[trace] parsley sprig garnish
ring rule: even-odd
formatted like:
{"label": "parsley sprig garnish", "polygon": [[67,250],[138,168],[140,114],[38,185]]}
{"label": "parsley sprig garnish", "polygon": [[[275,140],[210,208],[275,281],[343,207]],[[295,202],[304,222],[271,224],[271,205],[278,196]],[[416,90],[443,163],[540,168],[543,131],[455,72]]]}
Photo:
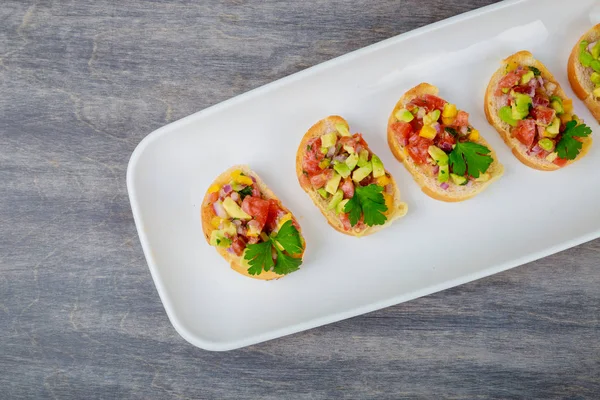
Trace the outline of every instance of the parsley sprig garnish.
{"label": "parsley sprig garnish", "polygon": [[532,66],[528,66],[529,70],[533,72],[534,74],[534,76],[539,76],[541,75],[541,71],[537,68]]}
{"label": "parsley sprig garnish", "polygon": [[252,188],[251,186],[247,186],[238,192],[240,195],[242,199],[242,200],[247,196],[252,194]]}
{"label": "parsley sprig garnish", "polygon": [[582,147],[582,143],[574,137],[588,137],[592,132],[591,128],[584,124],[577,125],[577,121],[573,120],[568,122],[567,122],[565,130],[561,139],[557,144],[556,149],[559,157],[565,159],[572,160],[576,158],[580,152]]}
{"label": "parsley sprig garnish", "polygon": [[481,173],[485,173],[493,161],[493,158],[488,154],[492,151],[485,146],[472,142],[458,142],[452,151],[449,155],[449,163],[452,168],[453,173],[460,176],[464,176],[467,172],[474,178],[478,178]]}
{"label": "parsley sprig garnish", "polygon": [[[299,231],[293,225],[291,220],[287,220],[281,227],[277,233],[272,233],[266,241],[260,243],[247,245],[246,249],[244,253],[244,258],[250,266],[247,271],[251,275],[258,275],[264,271],[272,271],[280,275],[285,275],[298,270],[302,263],[302,259],[293,257],[302,253],[303,246]],[[275,249],[277,256],[276,262],[274,262],[271,249]]]}
{"label": "parsley sprig garnish", "polygon": [[373,184],[366,186],[357,185],[355,189],[355,194],[345,205],[344,210],[348,215],[351,226],[355,226],[360,219],[361,215],[364,215],[364,223],[368,226],[383,225],[387,219],[385,213],[388,209],[385,204],[385,200],[382,192],[384,187]]}

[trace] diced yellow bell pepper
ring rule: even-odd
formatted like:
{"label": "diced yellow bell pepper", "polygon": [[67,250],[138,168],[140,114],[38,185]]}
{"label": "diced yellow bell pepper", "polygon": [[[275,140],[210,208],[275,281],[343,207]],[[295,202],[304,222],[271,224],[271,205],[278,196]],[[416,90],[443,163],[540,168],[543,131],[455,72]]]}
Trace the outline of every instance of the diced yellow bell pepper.
{"label": "diced yellow bell pepper", "polygon": [[419,134],[422,137],[432,140],[436,137],[437,133],[436,129],[429,125],[424,125]]}
{"label": "diced yellow bell pepper", "polygon": [[280,219],[277,226],[276,231],[279,231],[285,222],[292,219],[292,217],[291,213],[287,213],[282,217]]}
{"label": "diced yellow bell pepper", "polygon": [[565,124],[570,121],[572,120],[572,115],[568,113],[564,113],[557,116],[560,118],[561,122],[561,123]]}
{"label": "diced yellow bell pepper", "polygon": [[253,182],[251,178],[247,176],[242,175],[242,171],[240,170],[234,170],[231,175],[233,180],[238,183],[240,184],[244,184],[250,186],[254,183]]}
{"label": "diced yellow bell pepper", "polygon": [[442,115],[444,117],[448,117],[453,118],[457,116],[458,112],[457,108],[455,104],[447,103],[446,103],[443,110]]}
{"label": "diced yellow bell pepper", "polygon": [[479,131],[476,129],[472,129],[470,134],[469,135],[469,140],[471,141],[475,141],[479,140]]}
{"label": "diced yellow bell pepper", "polygon": [[507,64],[506,69],[506,71],[507,73],[517,69],[518,67],[518,63],[513,61],[513,62]]}
{"label": "diced yellow bell pepper", "polygon": [[382,176],[377,178],[376,181],[379,186],[385,186],[391,183],[391,179],[386,175],[384,175]]}
{"label": "diced yellow bell pepper", "polygon": [[392,210],[393,206],[393,200],[394,200],[392,195],[387,193],[384,193],[383,196],[384,196],[385,204],[387,208],[387,211],[385,212],[389,213]]}
{"label": "diced yellow bell pepper", "polygon": [[210,186],[208,190],[208,193],[214,193],[219,191],[221,187],[219,185],[215,184],[214,184]]}
{"label": "diced yellow bell pepper", "polygon": [[442,123],[445,125],[452,125],[454,123],[455,119],[455,117],[442,117]]}
{"label": "diced yellow bell pepper", "polygon": [[217,216],[216,216],[211,219],[211,224],[215,229],[218,228],[223,220],[223,219]]}
{"label": "diced yellow bell pepper", "polygon": [[563,99],[562,102],[565,113],[565,114],[569,114],[573,112],[573,103],[572,99]]}

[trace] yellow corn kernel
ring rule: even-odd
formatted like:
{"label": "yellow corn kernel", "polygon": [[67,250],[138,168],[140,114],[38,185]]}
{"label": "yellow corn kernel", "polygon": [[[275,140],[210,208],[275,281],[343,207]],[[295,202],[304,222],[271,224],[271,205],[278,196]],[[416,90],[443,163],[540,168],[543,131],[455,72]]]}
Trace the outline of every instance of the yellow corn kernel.
{"label": "yellow corn kernel", "polygon": [[419,134],[422,137],[433,140],[436,137],[437,133],[436,129],[429,125],[424,125]]}
{"label": "yellow corn kernel", "polygon": [[455,117],[442,117],[442,121],[444,125],[452,125],[454,123],[455,119]]}
{"label": "yellow corn kernel", "polygon": [[384,175],[377,178],[376,181],[379,186],[385,186],[391,183],[391,179],[386,175]]}
{"label": "yellow corn kernel", "polygon": [[446,103],[443,110],[442,115],[443,117],[452,118],[456,117],[458,113],[458,112],[457,108],[455,104],[447,103]]}
{"label": "yellow corn kernel", "polygon": [[392,195],[387,193],[384,193],[383,196],[384,196],[385,204],[387,208],[387,212],[389,212],[392,210],[393,206],[393,200],[394,200]]}
{"label": "yellow corn kernel", "polygon": [[219,186],[221,185],[214,184],[210,186],[208,190],[208,193],[214,193],[219,191],[221,187]]}
{"label": "yellow corn kernel", "polygon": [[251,178],[247,176],[242,175],[242,171],[240,170],[234,170],[231,175],[233,180],[238,183],[240,184],[244,184],[250,186],[254,183],[253,182]]}
{"label": "yellow corn kernel", "polygon": [[476,129],[472,129],[470,134],[469,135],[469,140],[471,141],[475,141],[479,140],[479,131]]}
{"label": "yellow corn kernel", "polygon": [[217,216],[216,216],[212,218],[210,223],[215,229],[218,228],[223,220],[223,219]]}
{"label": "yellow corn kernel", "polygon": [[563,102],[563,106],[565,113],[565,114],[569,114],[573,112],[573,103],[572,99],[563,99],[562,104]]}

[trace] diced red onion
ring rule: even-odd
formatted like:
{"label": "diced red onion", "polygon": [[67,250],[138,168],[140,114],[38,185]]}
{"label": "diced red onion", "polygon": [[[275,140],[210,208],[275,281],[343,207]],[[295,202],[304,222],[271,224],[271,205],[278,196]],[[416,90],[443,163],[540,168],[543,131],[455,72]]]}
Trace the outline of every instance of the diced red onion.
{"label": "diced red onion", "polygon": [[461,135],[466,135],[468,132],[468,127],[466,126],[462,126],[459,131]]}
{"label": "diced red onion", "polygon": [[388,194],[392,194],[394,193],[394,189],[392,184],[389,184],[385,186],[385,192]]}
{"label": "diced red onion", "polygon": [[538,135],[541,137],[544,137],[545,129],[545,127],[538,125],[537,128]]}
{"label": "diced red onion", "polygon": [[328,148],[327,157],[329,158],[333,157],[334,153],[335,155],[335,150],[336,150],[335,146],[331,146]]}
{"label": "diced red onion", "polygon": [[240,199],[240,196],[237,191],[236,193],[235,191],[231,193],[230,197],[236,202]]}
{"label": "diced red onion", "polygon": [[452,145],[450,142],[442,141],[444,142],[439,143],[438,146],[439,147],[446,152],[450,152],[453,150]]}
{"label": "diced red onion", "polygon": [[588,45],[588,51],[591,52],[592,52],[592,50],[596,44],[597,42],[598,41],[594,42],[593,42]]}
{"label": "diced red onion", "polygon": [[254,176],[250,176],[251,180],[255,183],[257,182]]}
{"label": "diced red onion", "polygon": [[540,86],[542,87],[544,86],[544,82],[542,77],[540,76],[538,76],[537,79]]}
{"label": "diced red onion", "polygon": [[242,221],[237,219],[233,220],[232,223],[238,227],[240,227],[242,225]]}
{"label": "diced red onion", "polygon": [[435,123],[431,125],[436,131],[439,134],[441,130],[441,127],[439,123],[437,122],[435,122]]}
{"label": "diced red onion", "polygon": [[426,112],[425,108],[421,107],[420,107],[416,115],[418,119],[423,119],[425,117],[426,113]]}
{"label": "diced red onion", "polygon": [[214,210],[216,215],[221,218],[228,218],[228,215],[220,201],[216,201],[218,202],[213,203],[213,210]]}
{"label": "diced red onion", "polygon": [[349,157],[346,155],[339,155],[332,158],[336,161],[341,162],[345,162],[345,160]]}
{"label": "diced red onion", "polygon": [[239,235],[246,236],[247,233],[247,229],[243,226],[239,226],[237,230],[237,232]]}
{"label": "diced red onion", "polygon": [[259,232],[260,226],[259,222],[256,220],[252,220],[247,223],[248,228],[253,228],[251,229],[255,232]]}
{"label": "diced red onion", "polygon": [[356,154],[357,153],[359,153],[363,150],[363,146],[360,144],[358,144],[355,149]]}
{"label": "diced red onion", "polygon": [[433,169],[433,174],[436,175],[439,173],[439,167],[437,164]]}
{"label": "diced red onion", "polygon": [[259,185],[253,185],[252,192],[252,196],[256,197],[260,197],[260,192],[257,186]]}
{"label": "diced red onion", "polygon": [[259,237],[257,236],[255,237],[249,237],[248,240],[248,244],[254,244],[258,243],[259,239]]}
{"label": "diced red onion", "polygon": [[227,252],[231,254],[235,254],[235,252],[232,247],[229,247],[225,250],[227,250]]}
{"label": "diced red onion", "polygon": [[547,93],[550,97],[553,94],[557,87],[556,84],[555,84],[551,82],[547,82],[545,86]]}
{"label": "diced red onion", "polygon": [[232,192],[232,190],[233,190],[231,185],[229,184],[227,184],[223,186],[222,189],[226,195]]}
{"label": "diced red onion", "polygon": [[446,182],[445,182],[441,184],[440,187],[445,190],[447,190],[449,188],[449,184]]}

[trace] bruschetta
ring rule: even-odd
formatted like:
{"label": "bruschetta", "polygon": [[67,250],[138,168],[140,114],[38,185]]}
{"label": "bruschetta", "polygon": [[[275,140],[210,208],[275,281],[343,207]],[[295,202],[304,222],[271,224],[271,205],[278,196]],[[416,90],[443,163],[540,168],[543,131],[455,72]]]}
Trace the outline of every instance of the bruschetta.
{"label": "bruschetta", "polygon": [[389,147],[396,158],[404,164],[424,193],[435,199],[450,202],[457,202],[472,198],[502,176],[504,167],[498,161],[495,153],[476,128],[469,123],[469,114],[438,96],[439,88],[427,83],[421,83],[404,94],[394,108],[388,120],[387,137]]}
{"label": "bruschetta", "polygon": [[204,234],[208,243],[216,248],[220,255],[230,264],[232,269],[242,274],[256,279],[267,280],[277,279],[299,269],[305,249],[305,243],[299,224],[292,214],[263,182],[260,177],[245,165],[232,167],[218,176],[206,192],[201,209],[201,218]]}
{"label": "bruschetta", "polygon": [[573,104],[549,70],[528,51],[520,51],[504,60],[501,66],[492,77],[486,90],[484,107],[486,116],[489,122],[498,132],[517,158],[527,166],[540,170],[553,171],[572,163],[585,155],[592,143],[591,130],[577,116],[573,115]]}
{"label": "bruschetta", "polygon": [[568,76],[572,89],[576,94],[586,105],[598,122],[600,122],[600,23],[586,32],[580,39],[573,48],[568,61]]}
{"label": "bruschetta", "polygon": [[399,190],[392,176],[385,168],[380,158],[370,150],[368,145],[360,133],[350,134],[348,122],[339,116],[330,116],[318,122],[309,129],[300,142],[296,158],[296,172],[300,185],[320,210],[332,227],[344,234],[360,237],[371,234],[389,225],[396,219],[406,215],[407,205],[401,201]]}

